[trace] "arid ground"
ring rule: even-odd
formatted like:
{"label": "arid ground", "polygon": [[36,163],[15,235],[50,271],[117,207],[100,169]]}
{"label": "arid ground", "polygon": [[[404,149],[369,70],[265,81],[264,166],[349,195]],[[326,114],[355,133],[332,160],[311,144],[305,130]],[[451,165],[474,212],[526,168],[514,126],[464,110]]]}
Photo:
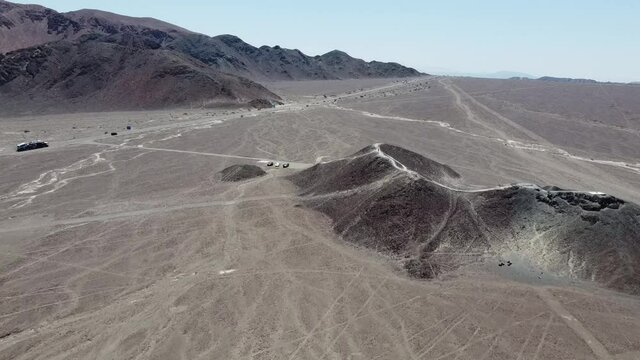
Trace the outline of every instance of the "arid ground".
{"label": "arid ground", "polygon": [[[640,359],[640,298],[602,288],[590,283],[557,281],[546,274],[519,274],[514,267],[499,267],[494,259],[457,269],[431,280],[410,279],[394,258],[346,242],[333,231],[330,218],[302,205],[297,188],[285,177],[318,162],[344,157],[374,143],[395,144],[450,166],[471,185],[481,188],[520,182],[607,193],[630,202],[640,202],[640,86],[568,84],[539,81],[424,77],[411,79],[306,81],[264,84],[284,99],[286,104],[261,111],[184,109],[168,111],[79,114],[0,119],[0,359],[629,359]],[[218,171],[235,164],[262,165],[267,175],[238,182],[219,181]],[[16,153],[14,144],[37,138],[51,143],[47,149]],[[288,169],[263,166],[267,160],[292,163]]]}

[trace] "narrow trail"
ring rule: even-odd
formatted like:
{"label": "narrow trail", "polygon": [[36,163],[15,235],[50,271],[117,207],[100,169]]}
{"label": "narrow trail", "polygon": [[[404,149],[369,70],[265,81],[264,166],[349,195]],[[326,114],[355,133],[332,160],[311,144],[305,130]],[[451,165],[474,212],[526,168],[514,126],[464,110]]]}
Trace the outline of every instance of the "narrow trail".
{"label": "narrow trail", "polygon": [[[380,147],[382,143],[375,143],[371,152],[360,154],[356,156],[337,159],[333,161],[352,160],[366,155],[374,154],[388,161],[398,172],[406,174],[412,179],[420,179],[453,192],[462,193],[480,193],[494,191],[504,190],[516,187],[525,188],[536,190],[543,192],[560,193],[588,194],[593,195],[607,195],[600,192],[588,191],[566,190],[546,190],[535,184],[527,183],[518,183],[480,188],[463,188],[453,187],[425,177],[413,170],[409,168],[396,159],[382,151]],[[386,179],[382,179],[375,182],[367,184],[357,188],[335,192],[330,194],[305,197],[306,198],[318,198],[350,194],[362,188],[375,188],[385,183]]]}
{"label": "narrow trail", "polygon": [[549,291],[543,288],[536,288],[536,291],[539,297],[547,304],[550,309],[562,319],[567,326],[573,330],[575,334],[581,338],[598,358],[602,360],[613,360],[613,358],[603,344],[577,319],[568,311],[564,307]]}
{"label": "narrow trail", "polygon": [[[425,248],[431,245],[431,244],[442,232],[448,224],[451,217],[455,211],[457,206],[458,198],[457,196],[450,196],[449,199],[449,206],[443,217],[441,221],[430,236],[428,240],[424,242],[423,248]],[[423,253],[421,249],[419,253]],[[445,253],[439,253],[442,254],[447,254]]]}
{"label": "narrow trail", "polygon": [[503,138],[507,138],[507,134],[497,129],[484,121],[478,116],[471,109],[462,99],[462,90],[454,88],[454,85],[449,81],[445,81],[441,79],[437,81],[448,91],[454,96],[454,102],[457,107],[464,112],[466,119],[475,124]]}
{"label": "narrow trail", "polygon": [[180,153],[198,155],[210,156],[228,158],[240,159],[258,161],[268,161],[289,162],[292,168],[301,168],[308,167],[314,164],[295,162],[290,162],[285,160],[279,159],[273,159],[253,157],[237,155],[233,155],[217,153],[202,152],[194,151],[171,149],[152,147],[148,147],[143,145],[139,145],[135,147],[131,146],[128,148],[137,148],[147,150]]}
{"label": "narrow trail", "polygon": [[[403,164],[391,156],[383,152],[380,148],[381,143],[374,144],[374,151],[379,156],[389,161],[396,170],[407,174],[414,179],[420,179],[454,192],[467,193],[480,193],[484,192],[509,189],[515,186],[524,187],[535,189],[541,189],[540,187],[534,184],[522,183],[497,186],[493,187],[474,189],[455,188],[427,178],[421,175],[415,171],[408,168]],[[583,193],[579,191],[569,191],[567,192],[580,193]]]}
{"label": "narrow trail", "polygon": [[462,98],[468,99],[472,104],[487,112],[505,124],[535,140],[536,140],[545,145],[550,145],[548,141],[542,137],[509,119],[483,104],[451,82],[440,79],[438,82],[449,91],[453,94],[456,99],[456,104],[463,108],[469,119],[486,127],[493,130],[501,136],[503,137],[507,137],[505,133],[497,130],[489,124],[488,124],[483,121],[469,108],[467,104],[462,101]]}

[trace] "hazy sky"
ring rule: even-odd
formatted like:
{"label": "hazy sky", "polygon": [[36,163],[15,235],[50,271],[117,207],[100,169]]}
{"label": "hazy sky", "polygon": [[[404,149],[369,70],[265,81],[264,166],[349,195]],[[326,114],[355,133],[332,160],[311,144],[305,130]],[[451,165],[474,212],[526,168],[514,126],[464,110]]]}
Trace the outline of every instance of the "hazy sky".
{"label": "hazy sky", "polygon": [[152,1],[130,0],[39,0],[20,3],[34,2],[61,11],[94,8],[132,16],[154,17],[208,35],[233,34],[254,45],[279,45],[289,48],[297,48],[310,55],[321,54],[334,49],[344,50],[353,56],[370,60],[395,61],[427,72],[439,68],[468,72],[486,73],[504,70],[518,71],[536,75],[579,77],[613,81],[640,81],[640,0],[526,0],[350,1],[343,0],[301,1],[234,1],[158,0]]}

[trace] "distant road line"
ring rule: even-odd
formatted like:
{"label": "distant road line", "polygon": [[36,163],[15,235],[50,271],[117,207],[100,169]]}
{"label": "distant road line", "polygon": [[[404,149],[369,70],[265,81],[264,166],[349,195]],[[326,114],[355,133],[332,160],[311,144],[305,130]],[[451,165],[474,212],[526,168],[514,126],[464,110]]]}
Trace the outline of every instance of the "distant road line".
{"label": "distant road line", "polygon": [[[211,156],[229,158],[241,159],[259,161],[270,160],[284,162],[288,162],[284,160],[253,157],[237,155],[230,155],[228,154],[214,153],[193,151],[152,147],[148,147],[141,145],[137,146],[125,146],[128,148],[135,148],[148,150],[181,153],[199,155]],[[304,166],[311,166],[314,164],[295,162],[291,162],[289,163],[293,165]]]}
{"label": "distant road line", "polygon": [[219,157],[232,158],[252,160],[260,161],[265,159],[263,158],[251,157],[245,156],[224,154],[193,151],[186,150],[170,149],[164,148],[148,147],[141,145],[138,146],[126,146],[129,148],[138,148],[148,150],[161,151],[190,154],[199,155],[212,156]]}

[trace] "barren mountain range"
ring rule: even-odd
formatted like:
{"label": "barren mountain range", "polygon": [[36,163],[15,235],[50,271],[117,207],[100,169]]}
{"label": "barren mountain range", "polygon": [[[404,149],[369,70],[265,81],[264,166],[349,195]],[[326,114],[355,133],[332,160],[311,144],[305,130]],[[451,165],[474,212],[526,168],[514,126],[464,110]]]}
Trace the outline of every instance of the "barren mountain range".
{"label": "barren mountain range", "polygon": [[245,104],[258,98],[277,103],[279,97],[254,81],[417,76],[420,72],[394,63],[366,62],[336,50],[323,55],[312,57],[295,50],[265,46],[256,48],[231,35],[211,37],[193,32],[155,19],[128,17],[96,10],[82,10],[63,14],[37,5],[20,5],[0,0],[0,100],[4,104],[2,113],[18,113],[145,109],[178,106],[215,106],[223,104]]}
{"label": "barren mountain range", "polygon": [[607,287],[631,293],[640,292],[640,273],[636,266],[640,261],[640,248],[636,245],[640,231],[640,207],[606,194],[564,190],[551,186],[542,187],[531,184],[515,184],[482,189],[470,188],[463,183],[461,176],[449,167],[397,146],[377,144],[365,148],[349,157],[331,162],[321,163],[289,177],[301,190],[306,205],[322,212],[334,221],[334,230],[347,241],[399,257],[410,274],[422,278],[432,278],[448,270],[483,259],[488,255],[506,260],[516,258],[521,271],[530,271],[529,264],[523,264],[521,259],[545,269],[550,269],[554,276],[597,282]]}

